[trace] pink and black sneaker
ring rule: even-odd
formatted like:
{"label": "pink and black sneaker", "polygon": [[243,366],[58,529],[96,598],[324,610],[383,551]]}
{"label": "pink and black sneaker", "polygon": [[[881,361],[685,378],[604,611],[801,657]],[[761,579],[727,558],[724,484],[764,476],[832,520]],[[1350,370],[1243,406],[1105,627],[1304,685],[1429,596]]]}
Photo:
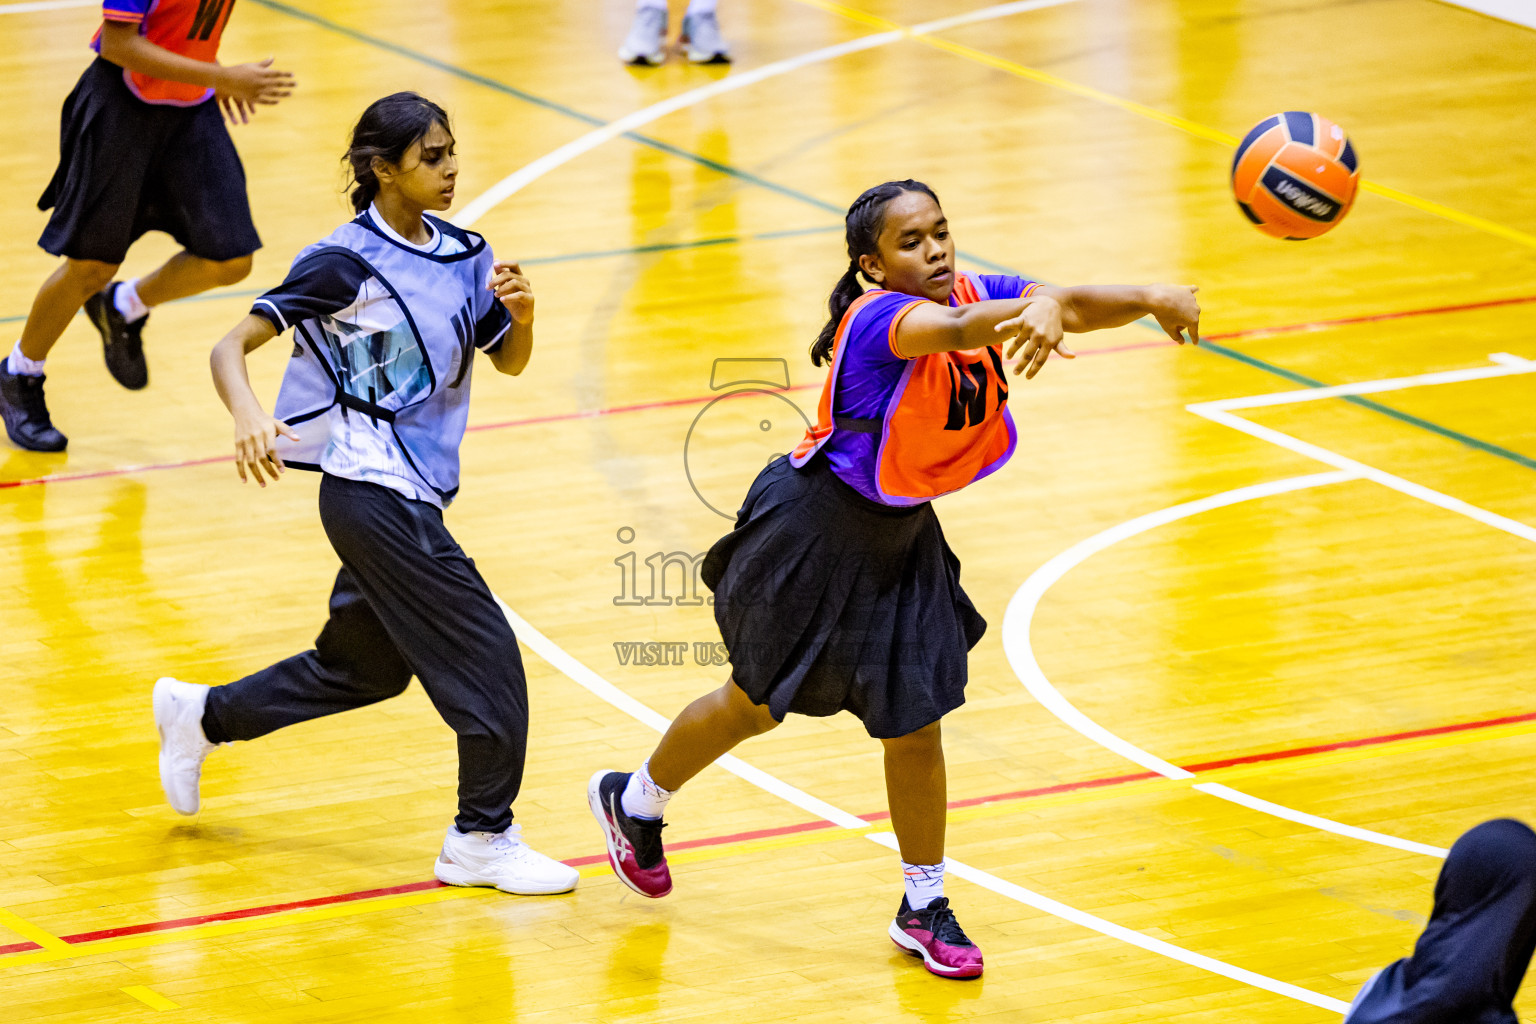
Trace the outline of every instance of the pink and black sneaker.
{"label": "pink and black sneaker", "polygon": [[588,795],[590,808],[603,830],[610,864],[618,878],[631,889],[647,897],[660,898],[671,892],[672,884],[661,841],[662,822],[631,817],[623,811],[621,798],[630,777],[630,773],[599,771],[589,780]]}
{"label": "pink and black sneaker", "polygon": [[945,897],[936,898],[923,910],[912,910],[905,896],[898,913],[888,930],[892,940],[908,954],[922,958],[928,971],[938,976],[952,978],[975,978],[983,973],[983,958],[980,950],[963,932]]}

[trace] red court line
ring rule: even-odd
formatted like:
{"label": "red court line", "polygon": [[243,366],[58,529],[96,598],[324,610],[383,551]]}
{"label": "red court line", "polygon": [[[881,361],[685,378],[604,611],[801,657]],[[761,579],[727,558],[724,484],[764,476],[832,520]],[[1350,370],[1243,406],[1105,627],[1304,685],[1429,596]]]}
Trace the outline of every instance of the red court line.
{"label": "red court line", "polygon": [[[338,904],[441,888],[443,883],[431,880],[309,899],[61,936],[62,941],[73,945],[138,934],[176,930],[209,923],[273,915],[289,911]],[[1226,767],[1294,759],[1317,753],[1377,746],[1407,739],[1471,731],[1536,720],[1536,712],[1508,716],[1245,755],[1183,766],[1191,772],[1209,771]],[[955,809],[1069,792],[1110,787],[1160,777],[1154,772],[1141,772],[1065,783],[951,801],[947,807]],[[671,843],[668,847],[672,851],[726,845],[733,843],[836,828],[833,822],[820,820]],[[0,946],[0,955],[42,948],[31,941]],[[607,856],[599,854],[570,859],[564,862],[576,867],[605,862]],[[863,815],[867,822],[889,818],[888,810]]]}
{"label": "red court line", "polygon": [[1525,304],[1536,303],[1536,295],[1527,296],[1348,317],[1321,320],[1289,325],[1233,331],[1206,335],[1209,340],[1216,341],[1263,337],[1320,330],[1343,326],[1463,312]]}
{"label": "red court line", "polygon": [[[1222,341],[1322,330],[1341,326],[1461,312],[1523,304],[1536,303],[1535,295],[1503,299],[1306,322],[1297,324],[1214,333],[1205,336],[1205,340]],[[524,418],[470,426],[469,433],[543,424],[575,421],[648,410],[710,403],[718,398],[744,394],[738,391],[720,395],[707,395],[614,406]],[[63,473],[11,481],[0,481],[0,489],[113,477],[137,473],[194,467],[225,461],[230,456],[214,456],[180,461],[78,473]],[[1171,339],[1085,349],[1077,354],[1082,357],[1173,346]],[[821,387],[821,382],[774,390],[802,391]]]}
{"label": "red court line", "polygon": [[1536,713],[1525,713],[1499,718],[1420,729],[1273,752],[1249,755],[1184,766],[1187,770],[1198,773],[1236,765],[1257,763],[1294,758],[1318,753],[1375,746],[1408,739],[1478,730],[1509,724],[1536,721]]}

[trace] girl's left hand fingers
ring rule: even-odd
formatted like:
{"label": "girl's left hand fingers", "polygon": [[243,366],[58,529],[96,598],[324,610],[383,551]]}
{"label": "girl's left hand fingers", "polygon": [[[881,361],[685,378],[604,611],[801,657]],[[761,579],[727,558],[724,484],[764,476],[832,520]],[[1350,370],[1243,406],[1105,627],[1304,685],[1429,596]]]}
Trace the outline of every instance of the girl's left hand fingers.
{"label": "girl's left hand fingers", "polygon": [[1026,344],[1021,349],[1014,371],[1016,375],[1026,372],[1039,347],[1039,341],[1031,334]]}

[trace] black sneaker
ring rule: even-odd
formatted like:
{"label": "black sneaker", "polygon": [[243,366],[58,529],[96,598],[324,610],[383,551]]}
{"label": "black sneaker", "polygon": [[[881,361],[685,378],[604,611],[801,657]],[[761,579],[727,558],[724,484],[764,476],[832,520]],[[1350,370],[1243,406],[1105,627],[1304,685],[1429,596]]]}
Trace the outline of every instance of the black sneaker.
{"label": "black sneaker", "polygon": [[908,954],[922,958],[927,969],[933,974],[953,978],[973,978],[983,973],[983,960],[981,952],[962,930],[945,896],[935,899],[925,909],[914,911],[904,896],[897,915],[888,931],[893,941]]}
{"label": "black sneaker", "polygon": [[10,373],[4,358],[0,356],[0,413],[8,436],[19,447],[33,451],[50,452],[64,451],[68,439],[52,425],[45,401],[43,388],[45,377]]}
{"label": "black sneaker", "polygon": [[623,811],[621,797],[630,775],[615,771],[598,771],[588,783],[589,807],[603,829],[610,864],[615,873],[626,886],[647,897],[660,898],[671,892],[672,883],[661,840],[662,822],[631,817]]}
{"label": "black sneaker", "polygon": [[129,323],[115,307],[113,296],[120,283],[115,282],[86,300],[83,310],[102,337],[106,365],[114,379],[125,388],[135,391],[144,388],[148,382],[147,365],[143,354],[142,331],[149,314]]}

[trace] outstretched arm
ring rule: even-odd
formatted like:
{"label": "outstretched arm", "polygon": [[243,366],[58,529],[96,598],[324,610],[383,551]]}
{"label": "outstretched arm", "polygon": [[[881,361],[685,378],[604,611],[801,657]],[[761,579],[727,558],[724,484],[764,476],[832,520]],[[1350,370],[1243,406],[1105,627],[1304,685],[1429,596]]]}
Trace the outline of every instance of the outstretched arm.
{"label": "outstretched arm", "polygon": [[1009,341],[1009,357],[1024,348],[1024,358],[1015,370],[1031,379],[1054,348],[1070,359],[1074,354],[1062,345],[1062,307],[1054,297],[1041,295],[1038,290],[1026,298],[988,300],[952,307],[925,301],[909,309],[897,326],[895,348],[904,358],[949,351],[977,349]]}
{"label": "outstretched arm", "polygon": [[278,335],[278,329],[264,317],[249,314],[213,348],[210,360],[216,390],[235,420],[235,459],[240,480],[247,481],[247,467],[260,486],[265,487],[264,472],[275,482],[284,467],[274,448],[276,437],[280,434],[296,442],[300,438],[288,425],[266,413],[251,386],[244,356]]}
{"label": "outstretched arm", "polygon": [[1054,297],[1061,306],[1063,330],[1080,333],[1124,325],[1147,315],[1153,315],[1172,339],[1182,344],[1186,339],[1182,332],[1187,329],[1190,341],[1197,344],[1200,307],[1194,296],[1199,287],[1174,285],[1150,285],[1146,286],[1079,286],[1063,288],[1040,286],[1035,293]]}

